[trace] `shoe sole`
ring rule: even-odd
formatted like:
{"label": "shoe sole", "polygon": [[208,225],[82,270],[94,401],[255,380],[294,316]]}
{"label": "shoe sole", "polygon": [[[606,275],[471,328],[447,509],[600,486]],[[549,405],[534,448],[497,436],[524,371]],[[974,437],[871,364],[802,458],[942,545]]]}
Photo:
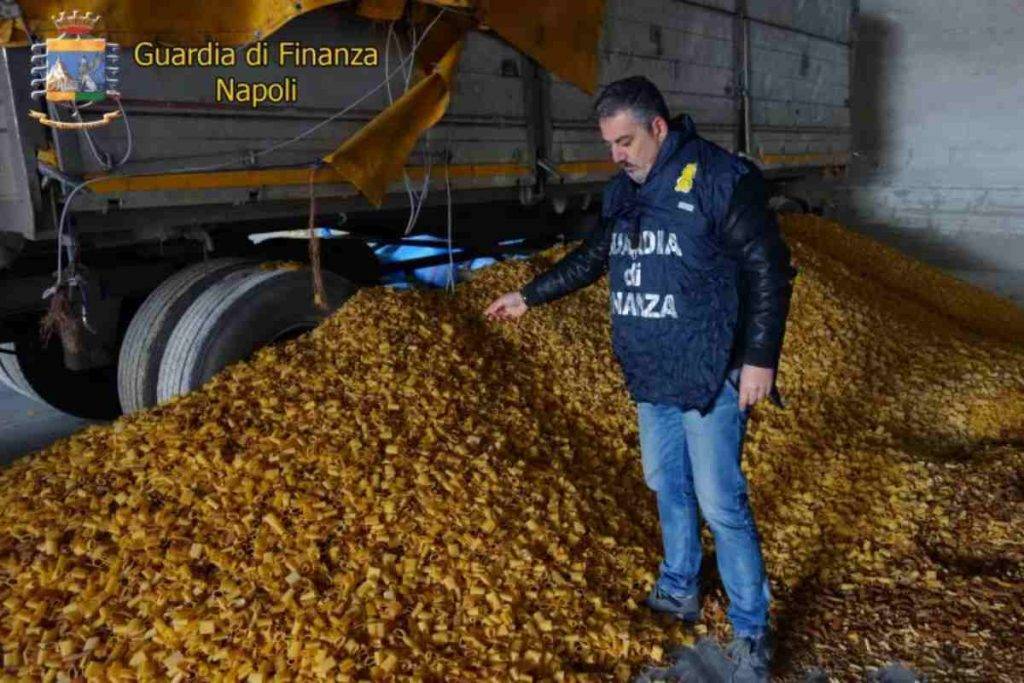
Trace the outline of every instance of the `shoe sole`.
{"label": "shoe sole", "polygon": [[697,613],[683,613],[671,610],[662,609],[645,602],[646,607],[656,613],[669,615],[682,622],[689,625],[694,625],[700,621],[702,617],[702,611],[698,611]]}

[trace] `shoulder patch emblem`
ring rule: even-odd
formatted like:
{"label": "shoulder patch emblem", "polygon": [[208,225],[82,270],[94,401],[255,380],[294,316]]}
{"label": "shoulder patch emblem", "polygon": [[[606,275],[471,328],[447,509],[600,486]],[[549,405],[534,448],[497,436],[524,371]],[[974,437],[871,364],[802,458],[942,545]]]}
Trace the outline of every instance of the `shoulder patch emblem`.
{"label": "shoulder patch emblem", "polygon": [[675,188],[675,192],[687,193],[691,191],[693,186],[693,181],[697,171],[697,162],[692,162],[685,165],[676,181]]}

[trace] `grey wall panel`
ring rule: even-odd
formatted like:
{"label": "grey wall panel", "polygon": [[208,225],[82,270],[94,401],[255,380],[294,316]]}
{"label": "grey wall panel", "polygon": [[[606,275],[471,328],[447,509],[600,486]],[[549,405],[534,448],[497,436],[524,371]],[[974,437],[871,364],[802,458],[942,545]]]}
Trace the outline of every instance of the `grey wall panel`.
{"label": "grey wall panel", "polygon": [[846,48],[804,36],[754,24],[751,28],[751,46],[752,96],[757,97],[766,96],[781,100],[779,89],[793,100],[846,106],[849,92],[849,56]]}
{"label": "grey wall panel", "polygon": [[[835,42],[848,40],[850,0],[822,0],[818,2],[769,2],[760,0],[751,4],[751,15],[764,20],[750,22],[751,62],[751,119],[754,131],[754,151],[769,154],[805,154],[841,152],[849,149],[849,48]],[[730,149],[735,146],[736,130],[740,124],[736,88],[737,47],[735,43],[737,19],[727,14],[676,0],[612,0],[608,5],[602,46],[600,84],[637,73],[647,76],[662,90],[673,113],[684,111],[693,116],[701,133]],[[556,128],[554,158],[568,160],[602,158],[607,152],[599,141],[588,143],[558,131],[569,128],[592,131],[591,98],[574,87],[556,80],[552,89],[552,106]],[[806,34],[779,26],[792,26]]]}
{"label": "grey wall panel", "polygon": [[840,42],[849,42],[852,0],[748,0],[748,11],[751,18],[799,30]]}
{"label": "grey wall panel", "polygon": [[[725,14],[676,0],[612,0],[607,5],[604,32],[602,38],[599,82],[601,86],[620,78],[640,74],[647,76],[662,90],[672,113],[687,112],[701,125],[736,125],[734,19]],[[591,109],[593,98],[573,86],[555,79],[552,88],[552,110],[555,126],[594,126]],[[720,7],[731,9],[733,2],[721,2]]]}
{"label": "grey wall panel", "polygon": [[658,86],[665,94],[699,95],[731,98],[730,92],[733,81],[733,73],[731,69],[718,68],[652,59],[619,59],[614,56],[606,65],[602,75],[612,81],[636,74],[643,74]]}
{"label": "grey wall panel", "polygon": [[[734,125],[737,118],[735,99],[731,95],[706,93],[699,90],[702,84],[691,75],[686,83],[672,81],[671,67],[660,65],[658,69],[628,68],[621,66],[615,71],[623,76],[639,74],[647,76],[661,88],[671,113],[688,112],[699,124]],[[552,111],[556,127],[586,125],[592,126],[596,125],[592,118],[593,97],[566,83],[557,81],[552,84]],[[719,85],[723,80],[719,74]]]}
{"label": "grey wall panel", "polygon": [[[707,6],[729,12],[735,12],[737,7],[737,0],[698,0],[692,4]],[[686,0],[676,0],[681,2]]]}
{"label": "grey wall panel", "polygon": [[844,59],[837,61],[814,60],[803,56],[765,46],[755,46],[752,50],[753,55],[751,91],[753,96],[778,96],[779,92],[773,92],[769,88],[785,87],[794,99],[810,102],[846,106],[849,92],[848,80],[845,74],[848,68],[848,60]]}
{"label": "grey wall panel", "polygon": [[799,102],[758,99],[753,101],[751,106],[753,126],[755,130],[760,127],[767,126],[796,128],[821,127],[849,129],[849,110],[842,107],[817,105]]}
{"label": "grey wall panel", "polygon": [[[922,237],[941,239],[957,234],[998,233],[1024,237],[1024,142],[1020,133],[1024,98],[1024,11],[1017,2],[963,2],[959,0],[861,0],[852,88],[852,125],[856,155],[847,179],[816,190],[817,197],[836,217],[851,223],[878,223],[893,231],[916,231]],[[1017,260],[983,258],[1002,267],[1024,268],[1017,251]]]}
{"label": "grey wall panel", "polygon": [[[523,85],[519,75],[519,52],[494,36],[472,31],[467,39],[455,81],[455,88],[448,114],[453,117],[482,116],[498,119],[498,125],[507,125],[509,119],[514,119],[516,125],[525,126]],[[503,76],[503,68],[510,70]]]}
{"label": "grey wall panel", "polygon": [[849,124],[849,50],[837,44],[773,27],[753,23],[750,28],[751,38],[751,64],[752,122],[754,126],[782,126],[847,128]]}
{"label": "grey wall panel", "polygon": [[721,36],[688,27],[674,27],[663,24],[624,18],[616,18],[610,26],[603,45],[603,52],[623,55],[670,60],[682,60],[689,64],[732,69],[735,57],[731,36]]}
{"label": "grey wall panel", "polygon": [[755,139],[756,147],[759,154],[768,155],[817,155],[839,153],[849,150],[850,138],[849,132],[816,132],[808,130],[800,131],[779,131],[771,129],[757,129]]}
{"label": "grey wall panel", "polygon": [[609,0],[606,9],[606,23],[605,30],[614,33],[621,23],[639,23],[651,26],[674,29],[694,36],[719,39],[729,41],[733,40],[732,18],[727,14],[677,0]]}
{"label": "grey wall panel", "polygon": [[[234,116],[195,113],[168,115],[150,110],[129,112],[133,134],[133,151],[128,168],[131,173],[151,173],[214,165],[233,161],[238,168],[248,166],[247,155],[283,142],[309,128],[331,112],[327,111],[315,119],[311,111],[304,117]],[[255,167],[310,163],[338,145],[340,141],[357,130],[370,117],[368,112],[364,117],[352,117],[323,127],[311,135],[280,150],[257,157]],[[100,148],[117,156],[122,155],[125,143],[124,130],[119,122],[95,133],[94,137]],[[81,142],[79,150],[86,162],[85,169],[89,172],[98,172],[101,168]]]}

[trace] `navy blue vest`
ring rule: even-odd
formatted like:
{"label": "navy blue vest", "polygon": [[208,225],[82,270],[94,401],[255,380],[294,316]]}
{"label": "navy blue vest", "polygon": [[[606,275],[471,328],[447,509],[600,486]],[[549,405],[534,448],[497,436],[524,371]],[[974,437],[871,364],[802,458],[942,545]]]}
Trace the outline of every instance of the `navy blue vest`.
{"label": "navy blue vest", "polygon": [[739,262],[721,247],[718,235],[736,182],[747,169],[742,161],[724,149],[696,135],[692,121],[687,115],[674,122],[645,183],[637,185],[622,171],[605,188],[602,211],[605,220],[614,221],[609,260],[613,351],[623,370],[632,397],[635,401],[671,404],[705,413],[710,409],[729,369],[738,319],[739,299]]}

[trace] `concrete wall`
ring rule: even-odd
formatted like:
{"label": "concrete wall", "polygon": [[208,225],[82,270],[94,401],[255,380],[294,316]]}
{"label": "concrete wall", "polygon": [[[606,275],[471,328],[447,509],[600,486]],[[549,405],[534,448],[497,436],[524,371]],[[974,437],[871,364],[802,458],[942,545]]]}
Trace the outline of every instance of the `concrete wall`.
{"label": "concrete wall", "polygon": [[[855,156],[847,179],[821,192],[829,213],[849,223],[882,225],[894,230],[921,231],[952,238],[969,232],[995,239],[987,243],[1024,245],[1024,222],[1024,0],[861,0],[854,55],[851,112]],[[997,248],[983,255],[991,268],[1024,268],[1024,248]]]}

